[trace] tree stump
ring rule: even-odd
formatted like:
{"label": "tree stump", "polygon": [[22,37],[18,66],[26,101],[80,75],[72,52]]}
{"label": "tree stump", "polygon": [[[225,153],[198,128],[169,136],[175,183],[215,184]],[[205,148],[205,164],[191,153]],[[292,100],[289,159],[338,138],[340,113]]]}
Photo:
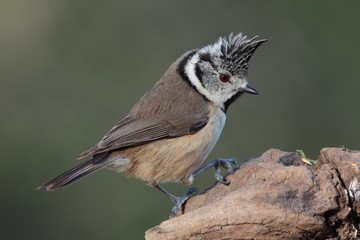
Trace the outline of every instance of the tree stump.
{"label": "tree stump", "polygon": [[159,225],[146,231],[145,236],[147,240],[189,239],[193,240],[208,239],[355,239],[359,236],[358,232],[360,225],[360,152],[341,148],[325,148],[321,150],[317,166],[309,166],[303,161],[300,154],[284,152],[274,149],[270,149],[258,158],[251,159],[242,164],[236,172],[227,176],[227,181],[231,182],[229,186],[218,183],[201,194],[189,199],[177,217],[164,221]]}

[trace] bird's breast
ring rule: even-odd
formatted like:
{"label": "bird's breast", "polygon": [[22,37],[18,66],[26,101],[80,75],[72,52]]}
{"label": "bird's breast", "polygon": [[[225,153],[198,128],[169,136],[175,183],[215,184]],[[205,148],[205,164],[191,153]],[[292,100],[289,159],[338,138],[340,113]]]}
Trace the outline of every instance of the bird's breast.
{"label": "bird's breast", "polygon": [[130,166],[126,173],[131,176],[139,178],[149,183],[166,182],[179,182],[192,183],[187,181],[193,172],[197,170],[208,156],[219,138],[225,123],[226,117],[225,113],[219,107],[211,106],[208,122],[204,128],[191,135],[187,135],[175,138],[158,140],[144,145],[126,149],[125,154],[130,160]]}

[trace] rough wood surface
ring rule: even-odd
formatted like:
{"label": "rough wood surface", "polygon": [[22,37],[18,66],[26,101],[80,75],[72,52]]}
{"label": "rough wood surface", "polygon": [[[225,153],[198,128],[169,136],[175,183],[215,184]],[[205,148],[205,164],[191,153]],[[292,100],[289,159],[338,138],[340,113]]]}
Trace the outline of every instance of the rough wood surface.
{"label": "rough wood surface", "polygon": [[208,239],[356,239],[360,225],[360,151],[355,151],[339,148],[323,148],[320,153],[317,166],[309,166],[304,163],[299,154],[284,152],[275,149],[271,149],[264,153],[261,157],[249,160],[243,164],[235,173],[227,176],[227,180],[232,183],[228,186],[218,183],[204,193],[196,196],[188,200],[183,209],[183,214],[165,221],[159,225],[148,230],[145,235],[147,240],[189,239],[193,240]]}

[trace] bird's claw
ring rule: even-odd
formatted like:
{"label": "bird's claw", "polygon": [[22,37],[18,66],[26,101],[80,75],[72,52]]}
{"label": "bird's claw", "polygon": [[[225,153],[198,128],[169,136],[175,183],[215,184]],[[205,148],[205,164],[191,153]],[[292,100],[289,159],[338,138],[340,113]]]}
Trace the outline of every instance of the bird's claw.
{"label": "bird's claw", "polygon": [[217,160],[221,167],[225,168],[229,173],[233,173],[234,171],[234,167],[233,169],[232,163],[235,167],[235,171],[239,167],[235,159],[233,158],[229,159],[214,159]]}
{"label": "bird's claw", "polygon": [[229,185],[230,183],[226,181],[223,180],[225,179],[221,176],[220,171],[220,167],[222,167],[226,169],[229,173],[233,173],[234,171],[232,164],[236,167],[234,168],[237,169],[238,167],[238,165],[235,159],[233,158],[229,159],[217,159],[213,160],[216,161],[214,166],[215,168],[215,176],[218,181],[225,185]]}
{"label": "bird's claw", "polygon": [[228,186],[230,183],[231,182],[224,181],[223,177],[220,175],[218,176],[216,176],[217,181],[221,182],[223,184]]}
{"label": "bird's claw", "polygon": [[176,205],[172,208],[171,213],[173,217],[175,217],[177,213],[184,203],[190,198],[200,193],[200,190],[198,188],[194,187],[190,187],[187,192],[183,197],[176,197],[175,199]]}

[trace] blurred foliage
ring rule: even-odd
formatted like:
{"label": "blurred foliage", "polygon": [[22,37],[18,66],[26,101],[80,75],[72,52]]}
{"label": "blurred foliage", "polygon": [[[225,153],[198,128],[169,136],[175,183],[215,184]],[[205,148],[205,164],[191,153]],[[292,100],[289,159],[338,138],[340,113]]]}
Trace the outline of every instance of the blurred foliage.
{"label": "blurred foliage", "polygon": [[[220,36],[242,31],[250,37],[257,35],[271,40],[259,48],[252,60],[248,75],[250,84],[262,93],[258,96],[245,95],[229,109],[226,126],[218,143],[209,159],[236,157],[239,162],[259,155],[269,148],[278,148],[285,151],[305,150],[311,158],[316,158],[322,147],[343,145],[348,148],[359,149],[360,95],[360,61],[359,1],[164,1],[76,1],[65,0],[53,1],[37,0],[33,1],[1,0],[0,5],[0,104],[1,114],[0,135],[2,150],[0,174],[0,239],[142,239],[146,230],[168,217],[172,203],[158,191],[137,180],[107,171],[101,171],[70,187],[53,192],[35,191],[36,186],[75,165],[74,157],[97,142],[163,74],[169,65],[185,51],[212,43]],[[209,171],[194,182],[194,186],[204,188],[214,182],[213,172]],[[186,187],[176,184],[165,184],[168,190],[180,196],[186,192]]]}

